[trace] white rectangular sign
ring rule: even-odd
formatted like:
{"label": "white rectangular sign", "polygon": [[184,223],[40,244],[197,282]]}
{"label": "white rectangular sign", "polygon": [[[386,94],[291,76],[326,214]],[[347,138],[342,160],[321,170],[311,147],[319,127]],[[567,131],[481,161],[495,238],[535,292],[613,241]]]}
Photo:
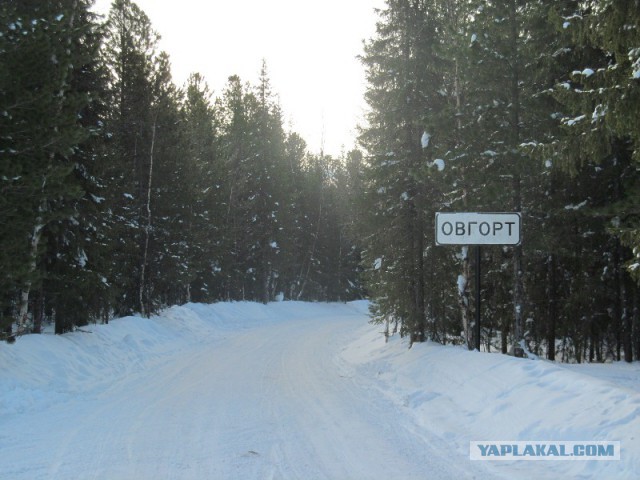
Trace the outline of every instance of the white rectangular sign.
{"label": "white rectangular sign", "polygon": [[436,231],[436,245],[518,245],[521,241],[520,236],[521,218],[519,213],[481,213],[459,212],[437,212],[435,221]]}

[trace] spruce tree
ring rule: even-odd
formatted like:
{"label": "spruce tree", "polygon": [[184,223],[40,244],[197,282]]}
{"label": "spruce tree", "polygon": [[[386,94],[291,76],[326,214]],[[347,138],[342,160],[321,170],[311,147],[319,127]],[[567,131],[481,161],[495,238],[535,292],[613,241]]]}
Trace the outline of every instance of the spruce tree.
{"label": "spruce tree", "polygon": [[401,322],[401,334],[409,336],[411,342],[422,341],[426,338],[427,314],[424,252],[427,227],[425,185],[422,181],[427,159],[426,141],[433,132],[425,131],[425,107],[439,112],[442,96],[437,93],[443,84],[442,72],[437,67],[437,56],[433,46],[437,43],[438,17],[429,15],[428,2],[400,1],[387,1],[387,8],[380,13],[376,36],[365,45],[365,53],[362,59],[366,67],[368,86],[366,97],[370,110],[367,116],[368,125],[363,129],[360,140],[368,155],[367,195],[373,211],[370,220],[371,229],[366,234],[364,260],[369,270],[369,286],[373,299],[374,321],[382,322],[393,316]]}
{"label": "spruce tree", "polygon": [[246,209],[246,199],[251,195],[249,183],[252,175],[249,171],[251,155],[250,140],[248,131],[249,121],[246,103],[247,98],[246,87],[237,75],[229,78],[227,86],[218,102],[218,110],[220,114],[221,142],[221,152],[227,174],[224,183],[226,187],[227,204],[225,220],[225,244],[223,248],[228,252],[221,267],[225,285],[225,298],[229,300],[245,300],[247,287],[246,280],[255,279],[255,268],[251,263],[246,226],[251,220],[250,213]]}
{"label": "spruce tree", "polygon": [[627,360],[633,359],[632,336],[637,317],[628,306],[636,288],[630,286],[622,265],[626,264],[632,276],[636,275],[634,252],[623,247],[623,244],[637,250],[638,239],[637,205],[638,177],[635,166],[638,160],[637,108],[638,100],[638,27],[640,11],[632,2],[584,2],[574,5],[573,11],[556,15],[557,28],[562,33],[566,50],[573,52],[573,61],[559,80],[555,91],[556,97],[562,106],[558,119],[564,131],[550,146],[549,151],[558,165],[574,177],[588,169],[601,178],[599,190],[605,194],[604,198],[590,194],[587,199],[587,214],[600,230],[607,230],[611,236],[603,238],[599,252],[602,257],[611,259],[610,272],[613,289],[606,297],[613,299],[611,321],[612,336],[610,343],[616,345],[616,358],[621,359],[621,346]]}
{"label": "spruce tree", "polygon": [[[98,127],[90,113],[100,89],[91,79],[96,73],[96,47],[99,41],[99,34],[88,10],[88,3],[78,0],[54,2],[10,2],[2,5],[2,34],[0,38],[0,105],[2,126],[0,176],[3,185],[2,222],[12,226],[0,235],[3,268],[2,281],[4,306],[17,305],[15,313],[20,333],[28,330],[33,320],[34,292],[38,292],[39,317],[43,310],[42,278],[47,266],[47,255],[62,255],[61,250],[69,251],[71,257],[64,257],[84,274],[86,252],[82,251],[83,240],[68,234],[60,246],[51,239],[66,226],[78,225],[81,202],[92,202],[90,194],[98,190],[93,176],[91,135]],[[88,285],[95,285],[95,278],[84,278]],[[79,298],[81,305],[87,300]],[[76,280],[71,285],[82,284]]]}
{"label": "spruce tree", "polygon": [[115,313],[122,315],[146,311],[148,303],[143,292],[147,291],[144,253],[148,223],[147,201],[150,182],[150,163],[154,138],[154,122],[152,108],[153,87],[152,82],[158,35],[154,32],[147,16],[131,0],[113,0],[106,27],[107,31],[104,49],[104,60],[111,73],[109,89],[109,104],[111,108],[107,117],[106,127],[110,138],[109,149],[110,168],[106,173],[109,190],[107,205],[111,213],[112,243],[114,247],[112,255],[113,261],[109,274],[109,281],[119,289]]}
{"label": "spruce tree", "polygon": [[285,137],[280,107],[272,92],[265,62],[263,61],[258,84],[255,90],[254,134],[255,162],[252,188],[254,193],[250,199],[252,212],[257,218],[253,225],[254,248],[256,252],[256,272],[258,281],[256,298],[266,303],[273,299],[278,288],[278,279],[281,273],[281,246],[284,235],[284,209],[289,202],[288,197],[289,173],[285,163],[285,151],[284,147]]}
{"label": "spruce tree", "polygon": [[187,209],[184,229],[189,248],[186,262],[189,274],[187,301],[209,301],[220,299],[223,295],[220,276],[220,266],[225,253],[222,248],[224,231],[224,214],[227,200],[224,194],[224,173],[222,167],[222,160],[219,152],[217,128],[218,120],[211,102],[211,93],[205,79],[198,73],[190,75],[185,88],[185,95],[181,106],[182,126],[182,161],[187,185],[183,200]]}
{"label": "spruce tree", "polygon": [[169,59],[166,53],[161,52],[154,63],[151,114],[151,145],[149,150],[148,171],[148,186],[145,198],[146,202],[144,233],[145,241],[143,252],[144,279],[141,302],[146,302],[145,311],[152,312],[164,306],[184,303],[187,298],[191,276],[189,260],[193,242],[186,227],[190,221],[189,200],[190,191],[192,187],[189,183],[188,161],[181,150],[182,138],[182,130],[178,126],[180,119],[179,107],[180,95],[171,78]]}

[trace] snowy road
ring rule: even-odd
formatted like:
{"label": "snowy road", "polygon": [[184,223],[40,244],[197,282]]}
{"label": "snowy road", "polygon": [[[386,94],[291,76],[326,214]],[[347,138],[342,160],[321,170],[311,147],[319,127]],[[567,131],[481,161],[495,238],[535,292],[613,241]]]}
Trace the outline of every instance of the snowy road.
{"label": "snowy road", "polygon": [[[20,338],[15,345],[0,344],[0,479],[17,480],[184,480],[238,480],[287,479],[294,480],[517,479],[598,478],[635,479],[640,468],[640,445],[637,440],[640,423],[640,364],[566,365],[474,352],[459,347],[425,343],[408,349],[405,341],[394,336],[386,345],[376,326],[368,325],[367,304],[308,304],[288,301],[266,305],[242,302],[174,307],[151,319],[130,317],[62,336],[32,335]],[[498,441],[620,441],[622,459],[598,461],[470,461],[470,442],[488,439]]]}
{"label": "snowy road", "polygon": [[4,478],[89,479],[388,479],[465,478],[465,473],[444,456],[438,440],[415,435],[397,406],[382,398],[367,381],[354,375],[339,354],[366,320],[360,313],[344,316],[296,319],[266,324],[229,332],[224,339],[213,337],[190,349],[177,352],[118,379],[96,394],[78,397],[30,415],[14,417],[4,424],[4,461],[19,449],[18,458],[29,458],[28,464],[4,465]]}

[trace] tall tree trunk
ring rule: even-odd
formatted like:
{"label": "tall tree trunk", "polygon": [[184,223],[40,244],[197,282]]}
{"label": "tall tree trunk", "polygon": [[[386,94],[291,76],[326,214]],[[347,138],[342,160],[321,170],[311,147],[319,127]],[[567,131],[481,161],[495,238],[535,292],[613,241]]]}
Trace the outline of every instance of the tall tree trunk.
{"label": "tall tree trunk", "polygon": [[152,134],[149,161],[148,183],[146,205],[146,225],[144,231],[144,244],[140,278],[139,298],[140,310],[142,316],[148,317],[150,314],[149,297],[144,293],[147,288],[146,270],[149,256],[149,243],[152,224],[151,198],[153,171],[156,130],[156,120],[152,126]]}
{"label": "tall tree trunk", "polygon": [[[515,344],[525,349],[524,334],[525,336],[524,323],[524,314],[523,310],[524,298],[522,246],[519,245],[514,247],[513,268],[514,281],[513,288],[514,318],[514,336]],[[517,211],[521,210],[517,207]]]}
{"label": "tall tree trunk", "polygon": [[615,357],[616,361],[621,361],[621,356],[622,335],[621,331],[623,312],[623,287],[623,275],[624,275],[621,257],[621,246],[620,241],[616,238],[613,254],[613,259],[615,271],[614,278],[614,286],[613,319],[613,327],[615,342]]}
{"label": "tall tree trunk", "polygon": [[469,289],[471,270],[471,264],[469,256],[469,247],[464,245],[461,249],[462,265],[462,272],[458,275],[457,284],[458,297],[457,297],[461,315],[462,324],[464,339],[469,350],[473,349],[471,330],[471,310]]}
{"label": "tall tree trunk", "polygon": [[[465,246],[461,249],[462,263],[462,268],[457,280],[458,304],[460,310],[461,316],[464,339],[469,350],[473,350],[473,343],[471,327],[471,319],[472,315],[469,289],[471,274],[471,265],[469,255],[469,248]],[[459,72],[459,63],[457,59],[455,61],[454,94],[456,106],[456,143],[460,145],[460,134],[462,127],[462,99],[461,82]],[[467,193],[465,183],[465,169],[461,166],[461,182],[463,186],[463,209],[467,211]],[[455,23],[457,26],[459,16],[455,15]],[[450,8],[450,12],[456,12],[455,6]]]}
{"label": "tall tree trunk", "polygon": [[[29,318],[28,319],[30,294],[33,283],[31,276],[35,274],[37,267],[38,252],[44,224],[43,216],[47,208],[47,201],[43,198],[36,221],[31,235],[29,249],[28,272],[29,276],[26,281],[21,291],[18,311],[17,334],[21,335],[28,332]],[[44,190],[46,183],[46,177],[41,188]]]}
{"label": "tall tree trunk", "polygon": [[[511,104],[510,137],[510,145],[512,152],[517,152],[520,142],[520,110],[519,61],[518,37],[519,33],[517,19],[517,9],[516,0],[510,0],[510,38],[512,49],[510,57],[511,67],[511,87],[510,100]],[[524,311],[523,258],[522,245],[514,246],[513,267],[514,276],[513,281],[514,325],[514,343],[525,349],[524,337]],[[515,212],[521,212],[522,206],[520,163],[516,156],[513,163],[514,172],[513,177],[513,208]]]}
{"label": "tall tree trunk", "polygon": [[555,360],[555,353],[556,331],[558,310],[557,307],[557,296],[556,259],[554,254],[549,254],[547,265],[548,299],[548,320],[546,340],[547,340],[547,359],[553,361]]}
{"label": "tall tree trunk", "polygon": [[324,198],[324,194],[321,193],[319,206],[318,207],[318,219],[315,232],[311,246],[309,250],[308,258],[307,262],[303,261],[301,266],[301,270],[298,281],[301,285],[295,300],[300,300],[304,292],[310,275],[310,271],[313,264],[313,258],[314,258],[321,227]]}
{"label": "tall tree trunk", "polygon": [[34,307],[33,314],[33,333],[38,334],[42,333],[42,324],[45,314],[45,296],[43,287],[41,287],[38,291]]}
{"label": "tall tree trunk", "polygon": [[266,263],[263,267],[264,272],[263,277],[263,288],[262,303],[266,305],[271,300],[271,296],[270,292],[271,290],[272,268],[269,258],[271,253],[267,253],[267,259]]}
{"label": "tall tree trunk", "polygon": [[594,315],[591,315],[588,320],[589,330],[589,335],[587,341],[589,348],[589,355],[588,359],[589,363],[593,363],[594,359],[595,359],[596,347],[598,340],[597,328],[596,321],[597,321]]}
{"label": "tall tree trunk", "polygon": [[422,222],[418,217],[418,213],[414,205],[412,206],[414,221],[413,235],[414,267],[415,269],[413,281],[414,313],[415,322],[414,327],[414,342],[424,342],[426,339],[426,320],[425,297],[424,260],[424,234]]}
{"label": "tall tree trunk", "polygon": [[625,271],[624,282],[624,303],[622,319],[622,340],[624,356],[625,361],[629,363],[633,361],[633,345],[632,341],[633,321],[633,306],[631,297],[634,286],[631,279]]}
{"label": "tall tree trunk", "polygon": [[503,354],[507,354],[508,352],[509,329],[509,325],[503,325],[504,328],[502,328],[501,333],[501,353]]}
{"label": "tall tree trunk", "polygon": [[[38,252],[43,231],[46,221],[44,217],[48,209],[48,205],[45,193],[45,188],[47,184],[47,176],[44,175],[41,190],[43,197],[39,209],[39,214],[35,221],[30,240],[27,280],[21,291],[20,296],[18,312],[18,334],[26,333],[28,326],[29,300],[33,282],[30,277],[35,274],[37,267]],[[71,6],[71,10],[69,22],[69,28],[73,30],[77,8],[77,1],[74,1]],[[65,75],[59,87],[59,91],[62,92],[66,91],[67,76]],[[56,107],[58,115],[63,109],[64,96],[60,96],[60,100]],[[66,41],[67,48],[72,49],[72,41],[70,36]],[[55,157],[52,152],[49,157],[49,161],[53,164]]]}
{"label": "tall tree trunk", "polygon": [[634,354],[635,352],[634,358],[640,358],[640,311],[638,303],[638,289],[635,285],[632,291],[632,335],[632,343]]}

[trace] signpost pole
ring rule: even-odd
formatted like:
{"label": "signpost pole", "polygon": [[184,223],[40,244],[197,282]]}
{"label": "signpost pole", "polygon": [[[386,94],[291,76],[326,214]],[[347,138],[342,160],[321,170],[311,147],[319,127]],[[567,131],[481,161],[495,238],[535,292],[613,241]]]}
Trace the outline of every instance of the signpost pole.
{"label": "signpost pole", "polygon": [[475,261],[476,265],[475,278],[475,301],[476,305],[475,312],[475,348],[480,352],[481,338],[481,327],[480,323],[481,315],[481,249],[480,245],[475,245]]}
{"label": "signpost pole", "polygon": [[521,214],[517,212],[436,212],[435,221],[436,245],[456,245],[475,246],[475,262],[476,266],[475,279],[475,325],[473,332],[475,339],[474,346],[479,352],[481,344],[481,245],[521,245]]}

